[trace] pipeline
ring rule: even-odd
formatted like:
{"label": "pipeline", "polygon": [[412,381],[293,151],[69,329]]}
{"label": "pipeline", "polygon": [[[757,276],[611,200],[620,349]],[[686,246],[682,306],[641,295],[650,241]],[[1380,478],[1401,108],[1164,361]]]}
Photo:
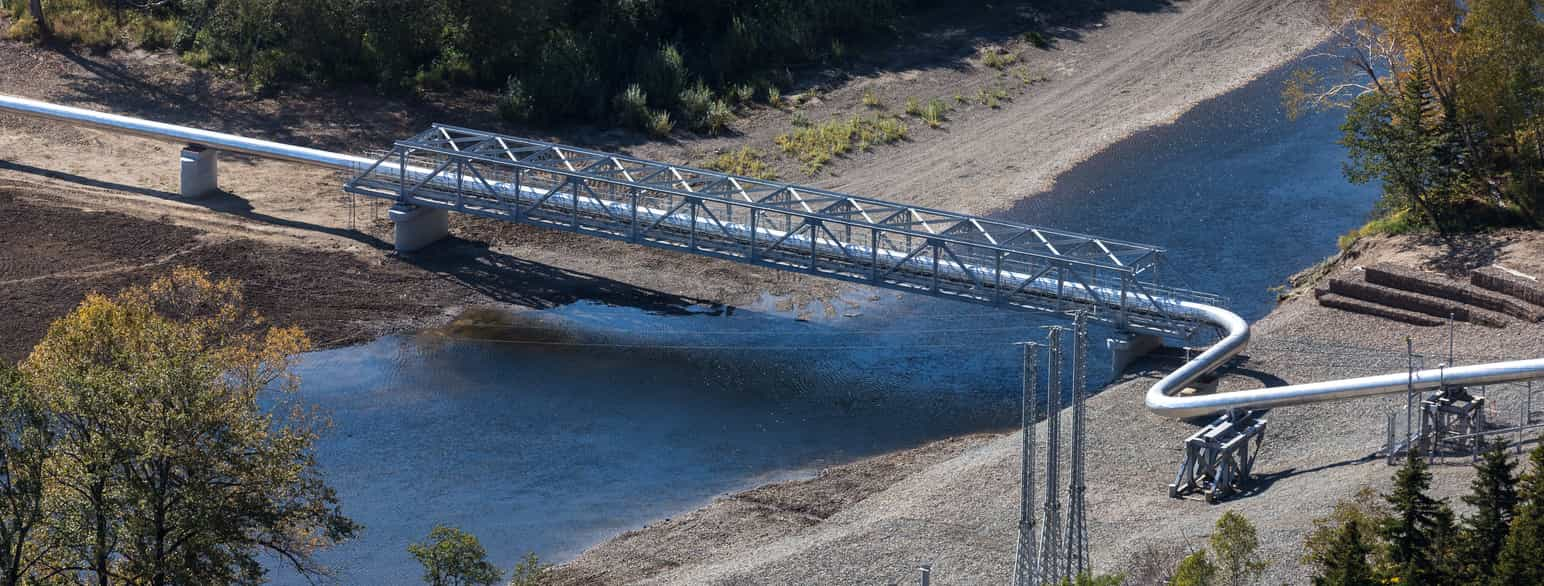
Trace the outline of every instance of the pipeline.
{"label": "pipeline", "polygon": [[[1544,358],[1435,369],[1187,397],[1173,396],[1177,391],[1221,367],[1248,346],[1250,330],[1247,322],[1227,309],[1187,300],[1164,300],[1188,318],[1216,326],[1225,334],[1218,342],[1150,387],[1144,399],[1148,409],[1158,415],[1176,418],[1201,416],[1231,410],[1258,409],[1348,399],[1413,390],[1424,391],[1447,385],[1481,385],[1544,378]],[[0,111],[15,113],[155,139],[187,143],[254,156],[351,171],[368,168],[377,162],[366,158],[257,139],[0,95]],[[725,223],[714,227],[747,235],[755,241],[788,239],[808,243],[827,254],[874,253],[850,246],[843,253],[841,244],[814,236],[804,237],[766,228]],[[521,199],[558,198],[565,203],[608,208],[625,204],[613,202],[574,202],[572,196],[523,186],[509,190]],[[679,220],[660,210],[642,209],[638,212],[688,227],[691,220]],[[1055,279],[1039,278],[1025,288],[1041,290],[1054,285]],[[893,251],[876,251],[902,265],[915,262]],[[411,167],[403,170],[417,177],[431,177],[431,170]],[[1004,277],[1022,282],[1033,276],[1005,272]],[[973,267],[965,265],[944,269],[968,275]],[[1113,290],[1093,287],[1099,295],[1118,294]],[[383,161],[382,169],[397,170],[395,165]]]}

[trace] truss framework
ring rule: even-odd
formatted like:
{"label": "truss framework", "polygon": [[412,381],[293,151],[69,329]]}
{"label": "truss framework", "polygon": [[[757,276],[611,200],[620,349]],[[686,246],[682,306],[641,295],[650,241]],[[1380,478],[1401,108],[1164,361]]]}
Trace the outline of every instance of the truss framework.
{"label": "truss framework", "polygon": [[412,138],[396,142],[393,149],[367,168],[358,169],[345,188],[348,192],[511,221],[546,226],[764,266],[967,301],[1070,315],[1079,312],[1122,329],[1182,339],[1189,338],[1200,324],[1174,310],[1180,300],[1220,305],[1220,297],[1160,284],[1164,250],[1152,246],[893,203],[836,192],[673,165],[515,137],[437,124]]}

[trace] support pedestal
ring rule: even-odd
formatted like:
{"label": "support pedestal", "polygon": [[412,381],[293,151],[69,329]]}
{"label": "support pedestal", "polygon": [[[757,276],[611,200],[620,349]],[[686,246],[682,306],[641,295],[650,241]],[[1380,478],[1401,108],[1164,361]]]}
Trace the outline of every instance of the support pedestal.
{"label": "support pedestal", "polygon": [[218,151],[198,145],[190,145],[182,150],[180,156],[180,196],[189,199],[198,199],[219,191],[217,176],[217,159]]}
{"label": "support pedestal", "polygon": [[1132,362],[1162,346],[1162,338],[1157,336],[1140,334],[1123,333],[1107,339],[1107,346],[1111,352],[1112,377],[1119,377]]}
{"label": "support pedestal", "polygon": [[399,252],[412,252],[422,249],[435,242],[448,236],[448,214],[447,210],[398,203],[389,210],[388,217],[395,225],[394,233],[395,249]]}

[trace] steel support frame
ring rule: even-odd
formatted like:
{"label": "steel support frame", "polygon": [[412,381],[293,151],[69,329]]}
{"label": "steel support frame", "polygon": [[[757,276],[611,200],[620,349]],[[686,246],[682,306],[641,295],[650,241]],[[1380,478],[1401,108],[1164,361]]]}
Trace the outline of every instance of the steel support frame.
{"label": "steel support frame", "polygon": [[344,188],[349,192],[510,221],[538,225],[707,256],[969,302],[1070,315],[1078,312],[1121,329],[1183,340],[1194,335],[1199,324],[1174,309],[1177,302],[1222,303],[1215,295],[1164,286],[1156,280],[1164,250],[1151,246],[886,202],[829,191],[684,167],[437,124],[409,140],[401,141],[375,164],[360,169]]}
{"label": "steel support frame", "polygon": [[1170,498],[1181,498],[1192,493],[1201,493],[1209,503],[1216,503],[1245,488],[1250,478],[1268,422],[1260,411],[1251,411],[1240,414],[1230,414],[1220,417],[1191,436],[1185,441],[1185,454],[1174,482],[1169,487]]}

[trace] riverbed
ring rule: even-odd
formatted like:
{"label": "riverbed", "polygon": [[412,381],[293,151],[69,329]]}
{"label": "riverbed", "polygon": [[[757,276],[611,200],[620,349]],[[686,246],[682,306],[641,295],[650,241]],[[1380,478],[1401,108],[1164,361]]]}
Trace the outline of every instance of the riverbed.
{"label": "riverbed", "polygon": [[[366,526],[363,537],[324,556],[344,583],[411,583],[419,569],[404,548],[441,522],[476,533],[496,563],[507,568],[528,550],[559,562],[610,536],[699,506],[717,495],[772,481],[812,474],[821,467],[961,433],[1006,429],[1017,422],[1019,341],[1044,338],[1052,319],[906,294],[858,289],[826,304],[789,308],[776,298],[736,309],[706,306],[670,316],[590,300],[510,318],[495,341],[470,340],[453,332],[430,332],[309,354],[301,366],[304,400],[331,414],[335,428],[318,444],[318,458],[348,514]],[[1026,195],[1003,218],[1167,247],[1170,267],[1165,282],[1223,294],[1233,309],[1251,320],[1265,315],[1286,276],[1333,252],[1335,237],[1366,219],[1377,189],[1346,184],[1339,173],[1344,150],[1334,144],[1342,116],[1331,111],[1288,122],[1278,106],[1283,69],[1197,107],[1173,124],[1137,133],[1064,174],[1050,192]],[[1107,381],[1102,331],[1094,331],[1092,384]]]}

